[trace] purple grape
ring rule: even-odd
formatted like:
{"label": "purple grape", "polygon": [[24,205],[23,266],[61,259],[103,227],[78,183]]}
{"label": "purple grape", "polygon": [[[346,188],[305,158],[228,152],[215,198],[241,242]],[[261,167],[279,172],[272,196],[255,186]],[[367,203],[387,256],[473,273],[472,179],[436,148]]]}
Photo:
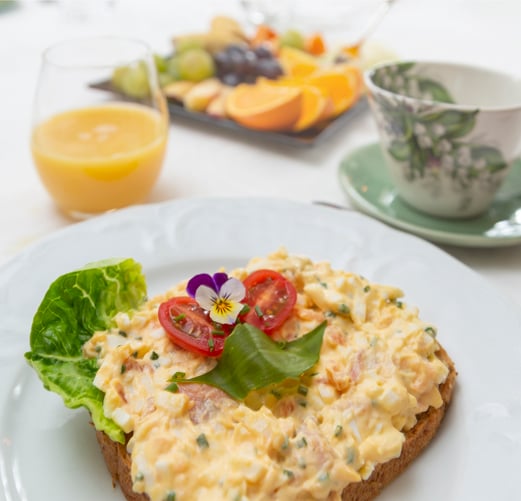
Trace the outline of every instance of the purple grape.
{"label": "purple grape", "polygon": [[231,52],[230,55],[233,71],[234,71],[240,74],[246,74],[249,69],[249,65],[244,52],[241,53],[237,52]]}
{"label": "purple grape", "polygon": [[262,59],[258,61],[257,68],[257,76],[263,76],[269,79],[275,79],[283,75],[283,71],[280,65],[277,60],[273,59]]}
{"label": "purple grape", "polygon": [[226,85],[235,87],[236,86],[241,83],[242,83],[242,79],[241,78],[238,74],[234,73],[226,73],[220,77],[220,80]]}
{"label": "purple grape", "polygon": [[253,49],[258,59],[269,59],[273,58],[273,54],[271,50],[270,49],[263,45],[259,45]]}
{"label": "purple grape", "polygon": [[226,47],[225,51],[229,54],[241,54],[241,55],[247,50],[245,46],[236,44],[231,44]]}
{"label": "purple grape", "polygon": [[219,73],[225,73],[229,71],[233,70],[233,65],[230,59],[229,54],[225,51],[220,51],[214,55],[214,60],[216,64]]}
{"label": "purple grape", "polygon": [[248,73],[255,72],[258,63],[258,59],[254,51],[250,50],[246,50],[244,54],[245,65],[246,65]]}
{"label": "purple grape", "polygon": [[258,77],[262,76],[271,79],[276,79],[282,75],[283,71],[278,62],[269,48],[264,46],[258,46],[251,49],[243,45],[234,44],[227,47],[214,56],[217,69],[217,77],[225,84],[231,86],[235,86],[241,83],[255,83]]}

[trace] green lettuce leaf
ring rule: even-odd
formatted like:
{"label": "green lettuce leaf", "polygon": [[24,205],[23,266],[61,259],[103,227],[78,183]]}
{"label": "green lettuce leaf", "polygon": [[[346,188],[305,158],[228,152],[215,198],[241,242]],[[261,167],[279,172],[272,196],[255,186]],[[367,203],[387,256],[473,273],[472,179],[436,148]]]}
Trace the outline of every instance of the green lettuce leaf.
{"label": "green lettuce leaf", "polygon": [[129,311],[138,307],[146,298],[146,283],[140,265],[132,259],[109,259],[90,264],[79,270],[62,275],[52,283],[44,297],[34,317],[30,337],[30,351],[24,355],[31,366],[35,369],[45,388],[60,395],[67,407],[76,408],[83,406],[89,410],[96,429],[103,431],[114,441],[124,442],[124,432],[112,421],[103,415],[103,393],[92,384],[98,368],[96,360],[83,358],[82,347],[95,331],[109,329],[113,324],[115,313]]}
{"label": "green lettuce leaf", "polygon": [[175,374],[171,379],[172,384],[166,389],[177,391],[177,383],[195,383],[206,384],[219,388],[237,400],[243,400],[251,391],[263,388],[290,378],[297,378],[315,365],[319,358],[326,323],[325,321],[307,334],[293,341],[284,344],[278,343],[254,326],[247,324],[238,324],[225,342],[223,353],[216,366],[210,371],[194,378],[186,379],[183,374]]}

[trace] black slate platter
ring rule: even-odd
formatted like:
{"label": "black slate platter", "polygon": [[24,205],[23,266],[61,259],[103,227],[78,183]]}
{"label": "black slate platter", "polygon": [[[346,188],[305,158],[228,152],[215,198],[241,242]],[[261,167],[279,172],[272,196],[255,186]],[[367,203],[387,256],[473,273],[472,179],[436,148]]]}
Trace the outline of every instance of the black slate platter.
{"label": "black slate platter", "polygon": [[[232,120],[213,116],[203,112],[197,112],[186,109],[182,104],[172,99],[167,99],[170,116],[179,118],[209,127],[228,131],[252,139],[265,141],[275,144],[281,144],[301,148],[308,148],[322,143],[340,130],[368,108],[366,98],[361,98],[356,104],[335,118],[325,122],[319,126],[298,133],[271,131],[259,131],[245,127]],[[91,84],[92,88],[113,92],[117,92],[109,81]]]}

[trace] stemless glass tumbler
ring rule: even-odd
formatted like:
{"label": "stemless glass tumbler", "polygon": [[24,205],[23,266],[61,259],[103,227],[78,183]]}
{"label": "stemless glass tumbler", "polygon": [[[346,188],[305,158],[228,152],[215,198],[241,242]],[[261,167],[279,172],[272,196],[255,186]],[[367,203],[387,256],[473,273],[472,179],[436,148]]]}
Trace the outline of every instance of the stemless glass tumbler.
{"label": "stemless glass tumbler", "polygon": [[[34,162],[42,182],[60,210],[75,219],[84,219],[94,215],[145,201],[158,178],[163,162],[168,137],[168,112],[165,99],[159,87],[152,53],[145,43],[136,40],[108,37],[98,37],[65,41],[49,48],[43,54],[43,59],[34,102],[31,147]],[[130,91],[124,94],[105,90],[116,79],[128,79],[120,84]]]}

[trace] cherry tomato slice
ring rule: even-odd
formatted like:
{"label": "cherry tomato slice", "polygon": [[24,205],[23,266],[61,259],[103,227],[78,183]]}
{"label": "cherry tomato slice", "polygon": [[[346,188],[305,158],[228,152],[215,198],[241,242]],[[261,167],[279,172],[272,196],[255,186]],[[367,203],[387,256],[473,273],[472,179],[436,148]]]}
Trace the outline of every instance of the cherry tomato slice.
{"label": "cherry tomato slice", "polygon": [[287,320],[291,313],[296,302],[297,296],[296,290],[292,283],[276,271],[262,269],[251,273],[243,282],[247,291],[245,301],[250,307],[249,311],[241,317],[241,321],[251,324],[265,332],[267,335],[271,334],[283,324]]}
{"label": "cherry tomato slice", "polygon": [[229,329],[223,329],[227,326],[214,325],[207,312],[201,308],[194,298],[184,297],[174,297],[165,302],[160,304],[158,311],[158,318],[160,323],[173,343],[189,351],[210,357],[219,357],[223,351],[225,338],[229,333]]}

